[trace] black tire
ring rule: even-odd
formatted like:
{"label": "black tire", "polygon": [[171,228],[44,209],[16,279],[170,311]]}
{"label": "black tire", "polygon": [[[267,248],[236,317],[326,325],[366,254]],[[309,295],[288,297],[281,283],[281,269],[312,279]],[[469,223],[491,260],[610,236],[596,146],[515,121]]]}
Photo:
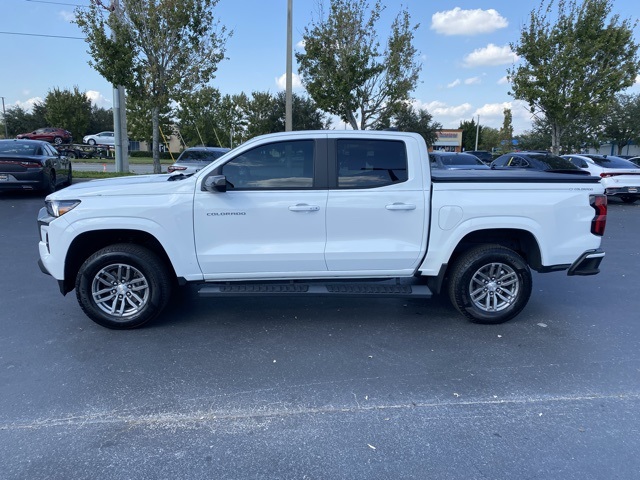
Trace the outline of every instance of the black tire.
{"label": "black tire", "polygon": [[42,191],[47,195],[51,194],[51,193],[55,192],[56,188],[56,179],[55,172],[52,168],[49,171],[44,173],[44,181]]}
{"label": "black tire", "polygon": [[61,137],[57,136],[55,138],[54,136],[53,143],[56,145],[61,145],[63,143],[63,139]]}
{"label": "black tire", "polygon": [[67,150],[66,155],[69,159],[74,159],[78,158],[78,156],[76,152],[74,151],[68,151]]}
{"label": "black tire", "polygon": [[75,286],[77,299],[85,314],[98,324],[111,329],[130,329],[139,327],[157,317],[167,305],[171,294],[172,281],[167,268],[157,255],[146,248],[133,244],[114,244],[97,251],[84,262],[78,273]]}
{"label": "black tire", "polygon": [[621,201],[627,204],[631,204],[635,202],[638,198],[639,197],[632,196],[622,195],[624,196],[620,196]]}
{"label": "black tire", "polygon": [[454,262],[449,276],[448,287],[450,300],[457,310],[474,323],[487,324],[498,324],[503,323],[515,317],[524,309],[531,295],[532,281],[530,269],[522,257],[510,249],[497,245],[485,245],[473,248],[463,254]]}
{"label": "black tire", "polygon": [[87,143],[92,146],[95,146],[96,145],[96,141],[93,139],[89,139]]}
{"label": "black tire", "polygon": [[68,171],[67,179],[65,183],[65,186],[69,186],[72,184],[73,180],[73,173],[72,166],[70,163]]}

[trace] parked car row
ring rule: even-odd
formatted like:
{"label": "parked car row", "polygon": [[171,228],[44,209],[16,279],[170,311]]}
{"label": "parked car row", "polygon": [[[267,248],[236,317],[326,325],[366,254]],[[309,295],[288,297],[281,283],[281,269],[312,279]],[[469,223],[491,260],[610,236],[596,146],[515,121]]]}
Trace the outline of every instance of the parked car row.
{"label": "parked car row", "polygon": [[496,170],[523,169],[582,175],[588,175],[600,177],[607,195],[616,197],[626,203],[632,203],[640,199],[640,157],[635,157],[628,160],[615,156],[585,154],[558,156],[546,151],[527,151],[513,152],[499,156],[487,166],[469,152],[459,153],[437,151],[429,153],[431,168],[442,169],[477,169],[488,168]]}

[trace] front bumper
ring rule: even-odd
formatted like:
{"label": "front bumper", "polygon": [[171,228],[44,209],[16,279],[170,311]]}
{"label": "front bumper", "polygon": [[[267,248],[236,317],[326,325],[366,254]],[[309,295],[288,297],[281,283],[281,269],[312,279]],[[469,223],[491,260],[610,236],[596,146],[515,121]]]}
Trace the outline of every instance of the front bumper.
{"label": "front bumper", "polygon": [[599,266],[605,255],[604,249],[595,249],[593,250],[589,250],[585,252],[572,264],[568,270],[567,275],[571,276],[576,275],[581,275],[583,276],[599,274]]}

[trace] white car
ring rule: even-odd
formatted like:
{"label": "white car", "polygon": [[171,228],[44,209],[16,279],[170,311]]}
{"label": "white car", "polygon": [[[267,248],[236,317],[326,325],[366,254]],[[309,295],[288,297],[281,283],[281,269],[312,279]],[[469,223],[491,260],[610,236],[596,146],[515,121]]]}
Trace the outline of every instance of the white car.
{"label": "white car", "polygon": [[83,137],[83,143],[91,145],[108,145],[112,146],[115,145],[115,141],[114,132],[110,131],[101,132],[96,134],[90,135]]}
{"label": "white car", "polygon": [[632,162],[615,156],[585,154],[581,155],[563,155],[563,157],[569,159],[573,164],[582,169],[588,171],[591,175],[600,177],[602,183],[605,188],[605,193],[609,196],[615,196],[626,203],[633,203],[640,198],[640,168]]}

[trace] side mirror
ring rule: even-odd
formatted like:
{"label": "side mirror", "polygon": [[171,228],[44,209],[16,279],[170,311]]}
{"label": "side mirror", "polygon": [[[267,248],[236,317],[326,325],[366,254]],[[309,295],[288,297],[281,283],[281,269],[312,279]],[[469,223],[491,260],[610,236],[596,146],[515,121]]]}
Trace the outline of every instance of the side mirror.
{"label": "side mirror", "polygon": [[203,185],[203,189],[209,192],[214,193],[222,193],[227,191],[227,183],[225,175],[211,175],[206,178]]}

